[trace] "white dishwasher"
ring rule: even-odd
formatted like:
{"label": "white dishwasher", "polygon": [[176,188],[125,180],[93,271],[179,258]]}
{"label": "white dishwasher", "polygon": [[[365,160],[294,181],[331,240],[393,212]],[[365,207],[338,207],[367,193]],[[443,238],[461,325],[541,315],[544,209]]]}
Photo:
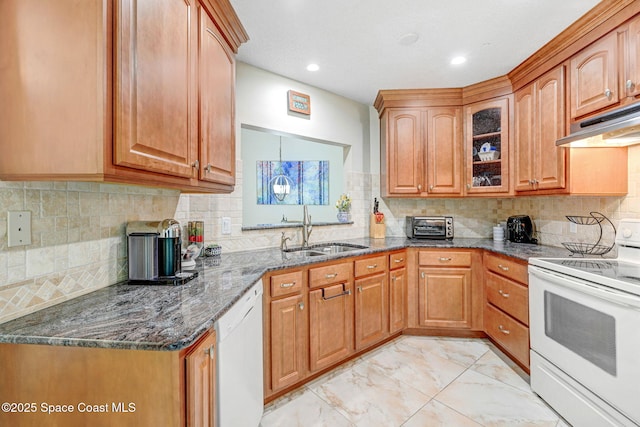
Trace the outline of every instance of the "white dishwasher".
{"label": "white dishwasher", "polygon": [[217,424],[221,427],[258,427],[263,413],[263,345],[262,306],[263,284],[259,281],[215,323],[218,342],[217,373]]}

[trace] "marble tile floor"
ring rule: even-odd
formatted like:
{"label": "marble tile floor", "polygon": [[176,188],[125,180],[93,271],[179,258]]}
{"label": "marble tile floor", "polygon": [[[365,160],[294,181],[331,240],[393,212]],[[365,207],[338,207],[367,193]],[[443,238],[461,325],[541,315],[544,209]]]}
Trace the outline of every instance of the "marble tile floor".
{"label": "marble tile floor", "polygon": [[526,374],[509,360],[487,340],[431,337],[402,336],[339,367],[319,378],[267,405],[260,426],[265,427],[366,427],[494,426],[533,426],[568,427],[567,423],[531,391]]}

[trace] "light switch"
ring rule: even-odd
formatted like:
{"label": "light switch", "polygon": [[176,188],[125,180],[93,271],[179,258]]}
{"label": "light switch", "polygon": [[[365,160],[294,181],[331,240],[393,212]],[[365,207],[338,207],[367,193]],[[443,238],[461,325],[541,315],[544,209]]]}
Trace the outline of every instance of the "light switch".
{"label": "light switch", "polygon": [[229,217],[223,217],[222,220],[222,233],[223,235],[227,235],[231,234],[231,218]]}
{"label": "light switch", "polygon": [[7,233],[8,241],[7,246],[10,247],[27,245],[31,244],[31,211],[9,211],[7,223],[8,227]]}

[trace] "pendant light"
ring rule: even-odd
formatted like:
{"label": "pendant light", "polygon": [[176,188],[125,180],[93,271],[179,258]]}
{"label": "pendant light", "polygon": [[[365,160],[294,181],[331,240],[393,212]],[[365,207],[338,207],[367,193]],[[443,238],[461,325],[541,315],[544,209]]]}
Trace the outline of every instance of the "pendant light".
{"label": "pendant light", "polygon": [[284,174],[282,166],[282,137],[280,137],[279,164],[277,171],[276,169],[277,174],[272,178],[270,182],[270,186],[276,199],[279,201],[283,201],[286,196],[290,194],[292,181]]}

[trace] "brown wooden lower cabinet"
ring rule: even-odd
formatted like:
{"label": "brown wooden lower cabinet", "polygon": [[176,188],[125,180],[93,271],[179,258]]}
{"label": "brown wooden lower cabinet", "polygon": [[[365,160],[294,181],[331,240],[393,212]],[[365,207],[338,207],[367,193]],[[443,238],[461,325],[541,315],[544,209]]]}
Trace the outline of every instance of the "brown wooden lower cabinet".
{"label": "brown wooden lower cabinet", "polygon": [[310,337],[309,354],[309,366],[311,372],[317,371],[332,365],[350,355],[354,350],[353,336],[354,328],[352,284],[348,282],[313,289],[309,293],[309,333]]}
{"label": "brown wooden lower cabinet", "polygon": [[306,362],[305,358],[307,353],[306,332],[306,313],[303,294],[298,294],[271,302],[269,307],[271,320],[270,329],[270,389],[274,391],[280,390],[301,380],[306,373]]}
{"label": "brown wooden lower cabinet", "polygon": [[355,344],[356,350],[360,350],[384,339],[388,334],[388,300],[387,277],[386,273],[380,273],[369,277],[356,279],[355,284]]}
{"label": "brown wooden lower cabinet", "polygon": [[216,335],[214,330],[208,336],[192,349],[192,351],[186,355],[187,385],[187,426],[192,427],[208,426],[211,427],[215,426],[216,400]]}
{"label": "brown wooden lower cabinet", "polygon": [[407,285],[407,272],[405,267],[399,269],[393,270],[389,273],[389,330],[390,334],[402,331],[407,325],[406,315],[407,293],[406,289]]}
{"label": "brown wooden lower cabinet", "polygon": [[529,328],[515,320],[490,304],[487,304],[485,311],[485,321],[486,333],[514,357],[523,365],[529,367]]}
{"label": "brown wooden lower cabinet", "polygon": [[165,351],[110,349],[46,345],[16,344],[0,344],[0,364],[2,371],[0,378],[0,392],[3,402],[27,403],[33,411],[20,413],[0,412],[0,426],[33,426],[56,425],[72,427],[97,426],[208,426],[214,426],[215,378],[215,334],[213,330],[192,347],[178,351]]}
{"label": "brown wooden lower cabinet", "polygon": [[471,328],[471,268],[419,268],[419,325],[426,327]]}

